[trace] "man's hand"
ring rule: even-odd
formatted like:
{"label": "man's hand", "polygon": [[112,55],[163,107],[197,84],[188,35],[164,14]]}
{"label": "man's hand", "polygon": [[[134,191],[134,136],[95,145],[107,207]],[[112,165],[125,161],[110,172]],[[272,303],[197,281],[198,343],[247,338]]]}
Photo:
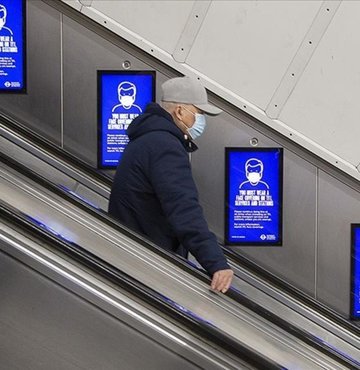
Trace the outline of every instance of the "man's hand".
{"label": "man's hand", "polygon": [[231,284],[233,278],[234,272],[230,269],[225,269],[227,270],[222,270],[216,271],[213,275],[211,285],[211,289],[216,290],[214,291],[225,293],[229,288]]}

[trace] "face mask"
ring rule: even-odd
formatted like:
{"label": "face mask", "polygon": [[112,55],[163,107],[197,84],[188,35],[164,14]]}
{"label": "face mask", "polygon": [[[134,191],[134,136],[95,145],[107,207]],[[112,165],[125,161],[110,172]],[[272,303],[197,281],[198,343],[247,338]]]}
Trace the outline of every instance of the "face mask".
{"label": "face mask", "polygon": [[204,132],[206,125],[206,119],[204,115],[203,114],[195,113],[195,121],[192,127],[187,129],[187,131],[193,140],[194,140],[200,136]]}
{"label": "face mask", "polygon": [[249,181],[253,184],[257,184],[260,180],[261,178],[261,174],[256,172],[252,172],[247,174],[249,175],[247,176]]}
{"label": "face mask", "polygon": [[123,107],[128,108],[129,108],[133,105],[134,101],[135,100],[133,96],[129,96],[125,95],[120,97],[120,103],[121,103]]}
{"label": "face mask", "polygon": [[0,18],[0,31],[2,29],[5,24],[5,18]]}

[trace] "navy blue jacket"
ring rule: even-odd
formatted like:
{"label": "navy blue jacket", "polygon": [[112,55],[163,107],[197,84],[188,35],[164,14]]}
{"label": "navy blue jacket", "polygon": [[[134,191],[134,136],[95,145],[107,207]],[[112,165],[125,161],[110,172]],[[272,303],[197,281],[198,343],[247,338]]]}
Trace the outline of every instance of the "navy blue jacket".
{"label": "navy blue jacket", "polygon": [[188,154],[194,144],[184,139],[184,135],[174,122],[170,114],[163,109],[157,104],[152,103],[148,105],[144,113],[136,118],[131,124],[127,131],[130,141],[123,154],[117,169],[110,197],[109,212],[112,216],[130,228],[146,236],[156,244],[167,250],[180,254],[185,257],[189,250],[207,272],[211,275],[215,272],[229,267],[214,234],[210,232],[199,204],[197,190],[192,176]]}

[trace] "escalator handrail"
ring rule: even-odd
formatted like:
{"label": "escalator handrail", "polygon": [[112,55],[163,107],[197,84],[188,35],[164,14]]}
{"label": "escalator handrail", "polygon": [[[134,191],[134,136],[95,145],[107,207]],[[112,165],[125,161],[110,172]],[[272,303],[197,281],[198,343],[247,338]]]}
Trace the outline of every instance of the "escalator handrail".
{"label": "escalator handrail", "polygon": [[360,328],[349,322],[332,309],[311,297],[297,288],[291,285],[282,279],[276,276],[270,272],[262,268],[252,261],[244,256],[237,254],[222,244],[220,244],[226,257],[236,265],[242,266],[249,270],[255,275],[267,281],[271,285],[276,287],[307,306],[313,309],[328,319],[347,330],[356,336],[360,336]]}
{"label": "escalator handrail", "polygon": [[34,146],[54,157],[58,158],[74,169],[75,171],[86,174],[106,187],[111,187],[112,182],[112,178],[105,173],[97,171],[90,165],[54,144],[49,140],[35,132],[30,130],[23,125],[17,122],[4,113],[0,111],[0,123],[8,129],[14,132],[16,135],[21,136],[22,140],[28,143],[32,146]]}
{"label": "escalator handrail", "polygon": [[245,344],[235,340],[225,333],[209,323],[194,315],[186,311],[181,309],[173,302],[149,287],[111,265],[79,245],[62,239],[58,236],[53,234],[49,231],[35,224],[28,218],[17,210],[1,201],[0,202],[0,211],[1,219],[6,220],[13,228],[14,226],[34,238],[39,239],[52,249],[60,252],[70,257],[88,268],[103,277],[160,311],[173,320],[181,324],[192,332],[197,334],[229,353],[260,369],[278,370],[285,368],[274,361],[264,356],[260,353],[252,349]]}
{"label": "escalator handrail", "polygon": [[[76,206],[90,214],[100,221],[110,226],[116,230],[131,238],[135,241],[176,265],[202,281],[210,284],[210,279],[205,272],[201,271],[186,260],[153,244],[137,234],[123,226],[104,212],[93,207],[87,203],[53,184],[46,179],[18,163],[3,153],[0,153],[0,160],[12,166],[16,171],[21,173],[57,195],[69,201]],[[325,354],[346,366],[350,366],[360,369],[360,362],[343,353],[338,351],[329,344],[323,341],[314,335],[307,333],[304,329],[289,323],[284,319],[268,310],[250,299],[234,288],[230,288],[226,294],[228,296],[236,302],[248,308],[269,321]]]}

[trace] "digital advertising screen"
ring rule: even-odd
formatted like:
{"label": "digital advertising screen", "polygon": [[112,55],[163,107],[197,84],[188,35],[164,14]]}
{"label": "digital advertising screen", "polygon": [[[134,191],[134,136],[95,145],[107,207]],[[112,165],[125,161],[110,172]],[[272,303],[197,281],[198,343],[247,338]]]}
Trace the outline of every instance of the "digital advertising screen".
{"label": "digital advertising screen", "polygon": [[351,318],[355,320],[360,320],[360,224],[351,224],[352,242],[351,265],[351,295],[350,293],[351,299]]}
{"label": "digital advertising screen", "polygon": [[26,23],[25,25],[26,15],[25,0],[0,0],[0,92],[5,93],[26,93],[26,88]]}
{"label": "digital advertising screen", "polygon": [[126,134],[126,130],[133,120],[143,112],[148,103],[155,101],[155,71],[98,71],[98,127],[99,131],[98,142],[98,168],[115,169],[129,140]]}
{"label": "digital advertising screen", "polygon": [[283,179],[283,148],[226,148],[225,179],[226,188],[225,193],[225,244],[230,245],[282,245],[282,201]]}

